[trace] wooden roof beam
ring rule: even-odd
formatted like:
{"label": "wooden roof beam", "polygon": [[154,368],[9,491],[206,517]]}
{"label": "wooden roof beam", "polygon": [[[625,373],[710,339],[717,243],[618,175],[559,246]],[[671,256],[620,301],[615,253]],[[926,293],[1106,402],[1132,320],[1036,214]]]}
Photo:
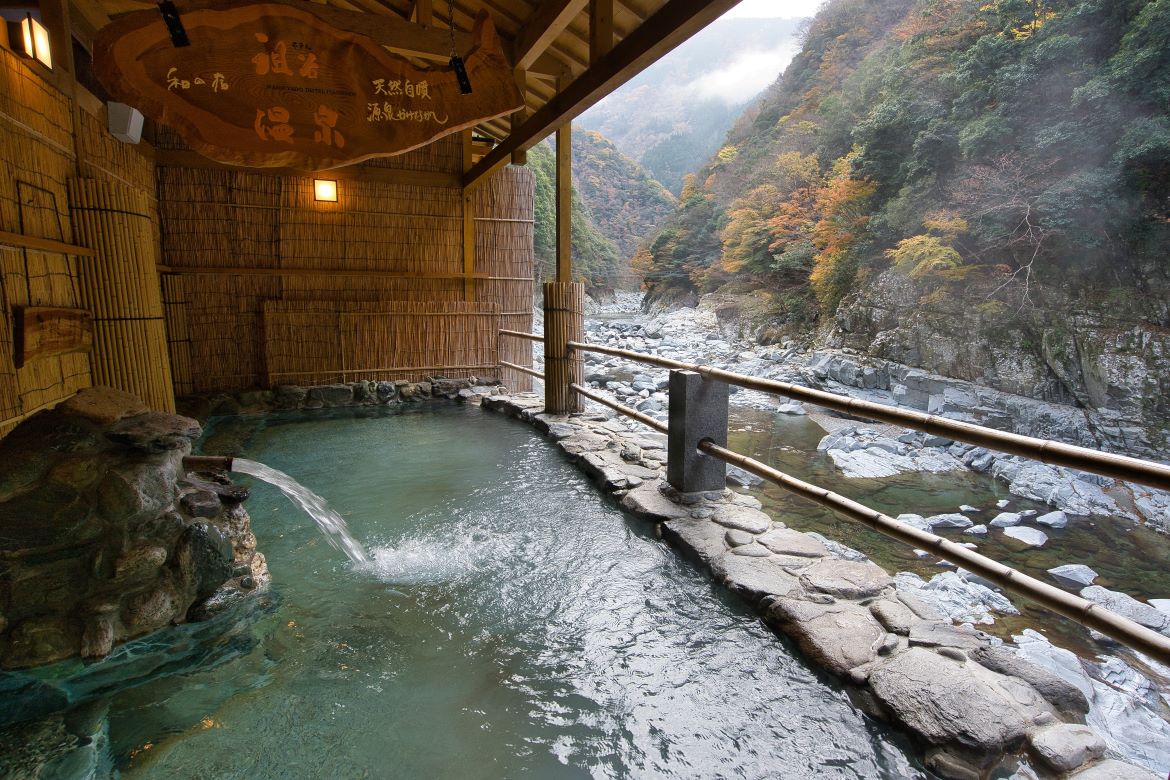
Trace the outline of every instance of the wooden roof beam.
{"label": "wooden roof beam", "polygon": [[535,11],[520,33],[514,54],[514,67],[532,71],[537,59],[550,47],[553,42],[568,26],[571,22],[588,4],[589,0],[545,0]]}
{"label": "wooden roof beam", "polygon": [[513,152],[528,150],[555,129],[579,115],[737,4],[740,0],[669,0],[662,7],[534,114],[489,154],[464,175],[464,187],[470,187],[509,161]]}

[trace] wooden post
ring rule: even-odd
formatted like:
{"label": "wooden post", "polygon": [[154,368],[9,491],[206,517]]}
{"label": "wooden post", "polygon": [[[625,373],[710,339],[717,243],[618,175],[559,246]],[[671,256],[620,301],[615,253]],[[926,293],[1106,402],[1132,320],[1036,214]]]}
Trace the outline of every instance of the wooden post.
{"label": "wooden post", "polygon": [[[472,190],[465,187],[462,192],[463,202],[463,219],[462,232],[463,236],[462,261],[462,268],[464,287],[464,300],[469,303],[475,300],[475,282],[473,278],[475,266],[476,233]],[[473,166],[473,153],[472,130],[463,130],[462,139],[463,171],[465,172]]]}
{"label": "wooden post", "polygon": [[[510,115],[509,120],[509,133],[514,132],[527,121],[529,113],[526,106]],[[516,67],[513,72],[514,79],[522,96],[527,100],[527,71]],[[527,165],[527,150],[517,149],[511,155],[511,165]]]}
{"label": "wooden post", "polygon": [[572,245],[571,240],[572,206],[571,202],[572,186],[571,170],[572,166],[572,138],[571,123],[567,122],[556,130],[555,187],[556,213],[556,282],[563,284],[572,283]]}
{"label": "wooden post", "polygon": [[582,341],[584,337],[584,308],[585,292],[583,283],[545,282],[543,286],[544,307],[545,391],[545,412],[551,414],[567,414],[581,411],[583,407],[580,397],[570,386],[583,381],[583,361],[579,353],[569,350],[568,341]]}
{"label": "wooden post", "polygon": [[590,0],[590,64],[595,63],[612,49],[614,37],[613,0]]}

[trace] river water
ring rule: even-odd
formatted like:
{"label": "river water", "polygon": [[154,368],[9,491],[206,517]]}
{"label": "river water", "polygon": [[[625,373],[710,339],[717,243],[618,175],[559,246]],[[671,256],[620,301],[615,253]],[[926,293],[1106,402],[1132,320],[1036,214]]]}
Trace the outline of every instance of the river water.
{"label": "river water", "polygon": [[251,652],[215,668],[162,679],[114,697],[108,716],[111,746],[123,776],[247,778],[322,777],[730,777],[859,778],[920,776],[897,737],[856,710],[840,687],[811,669],[740,604],[652,535],[652,527],[600,502],[595,491],[549,442],[512,421],[470,407],[435,406],[404,411],[342,412],[219,421],[209,432],[204,451],[235,451],[289,473],[327,498],[373,557],[371,565],[353,565],[274,489],[257,483],[247,507],[272,572],[276,610],[254,627],[257,642]]}

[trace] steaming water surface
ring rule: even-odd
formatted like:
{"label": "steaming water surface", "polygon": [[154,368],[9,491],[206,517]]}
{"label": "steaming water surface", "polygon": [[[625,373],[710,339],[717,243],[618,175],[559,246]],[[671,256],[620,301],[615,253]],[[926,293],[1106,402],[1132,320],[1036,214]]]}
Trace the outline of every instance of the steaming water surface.
{"label": "steaming water surface", "polygon": [[279,608],[255,628],[260,640],[252,652],[216,669],[155,682],[115,698],[109,731],[125,777],[747,777],[834,778],[914,777],[917,771],[888,731],[859,714],[841,690],[811,670],[751,614],[654,537],[649,526],[607,506],[555,449],[524,426],[471,408],[435,407],[402,413],[323,415],[219,423],[204,448],[209,452],[232,450],[292,475],[327,499],[370,552],[371,563],[356,566],[329,545],[309,520],[269,486],[258,482],[247,506],[273,575]]}

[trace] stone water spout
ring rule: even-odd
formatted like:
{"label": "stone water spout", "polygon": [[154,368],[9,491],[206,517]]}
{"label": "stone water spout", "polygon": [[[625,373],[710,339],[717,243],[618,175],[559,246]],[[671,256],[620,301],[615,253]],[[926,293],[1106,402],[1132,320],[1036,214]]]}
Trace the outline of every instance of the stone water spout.
{"label": "stone water spout", "polygon": [[342,552],[355,563],[364,564],[371,562],[365,549],[351,534],[344,519],[322,498],[286,474],[263,464],[245,459],[226,456],[186,456],[181,463],[187,471],[221,471],[248,474],[275,486],[288,498],[310,516],[331,546]]}

